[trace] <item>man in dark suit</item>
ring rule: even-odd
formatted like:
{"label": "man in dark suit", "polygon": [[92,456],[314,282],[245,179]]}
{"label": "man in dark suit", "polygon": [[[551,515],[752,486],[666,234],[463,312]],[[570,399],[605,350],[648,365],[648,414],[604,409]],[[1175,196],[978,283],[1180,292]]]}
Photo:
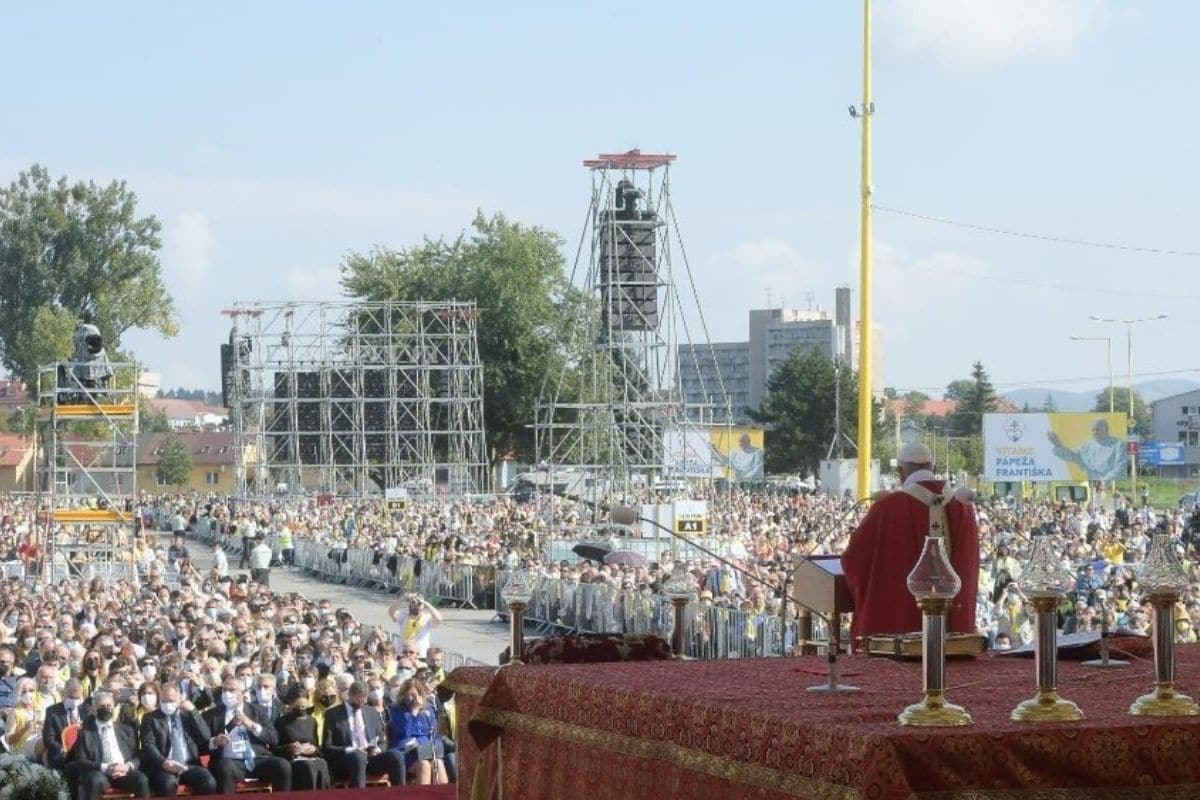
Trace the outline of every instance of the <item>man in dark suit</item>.
{"label": "man in dark suit", "polygon": [[217,782],[218,791],[223,794],[234,794],[237,781],[250,777],[268,781],[275,791],[289,791],[291,784],[291,766],[288,761],[271,755],[271,749],[278,744],[278,735],[274,725],[267,722],[260,709],[243,701],[243,685],[235,676],[228,676],[223,681],[221,695],[217,703],[203,715],[212,735],[208,745],[211,756],[209,768]]}
{"label": "man in dark suit", "polygon": [[367,774],[387,773],[394,787],[405,783],[404,757],[399,752],[387,749],[387,737],[380,715],[376,713],[364,713],[367,697],[366,685],[359,680],[350,685],[346,702],[326,712],[323,733],[323,752],[335,780],[348,780],[355,788],[365,788]]}
{"label": "man in dark suit", "polygon": [[172,683],[162,686],[159,708],[143,717],[141,726],[142,764],[155,795],[162,797],[176,797],[179,784],[189,787],[197,795],[214,794],[217,790],[217,783],[214,777],[200,762],[200,756],[206,753],[211,735],[210,729],[198,713],[181,708],[180,688]]}
{"label": "man in dark suit", "polygon": [[276,677],[269,673],[263,673],[258,676],[255,682],[255,697],[246,701],[253,703],[272,726],[285,712],[285,708],[278,698],[276,687]]}
{"label": "man in dark suit", "polygon": [[80,800],[97,800],[111,786],[139,797],[149,797],[149,785],[147,777],[139,768],[140,763],[137,732],[130,724],[114,719],[115,699],[110,691],[102,689],[93,694],[93,715],[83,723],[75,744],[67,756],[66,772],[68,781],[74,788],[74,796]]}
{"label": "man in dark suit", "polygon": [[44,750],[44,762],[47,767],[61,771],[65,766],[66,754],[62,741],[64,729],[73,724],[80,724],[90,713],[90,709],[85,702],[82,684],[78,679],[70,679],[63,690],[63,700],[48,707],[42,730],[42,739]]}

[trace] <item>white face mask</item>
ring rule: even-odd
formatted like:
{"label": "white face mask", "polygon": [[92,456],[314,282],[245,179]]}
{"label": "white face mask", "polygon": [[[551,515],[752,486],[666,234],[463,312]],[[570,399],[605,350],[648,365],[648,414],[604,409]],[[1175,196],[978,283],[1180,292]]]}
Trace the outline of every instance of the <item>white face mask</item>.
{"label": "white face mask", "polygon": [[227,708],[235,707],[239,702],[239,696],[237,692],[222,692],[222,704]]}
{"label": "white face mask", "polygon": [[316,682],[315,678],[311,677],[306,677],[302,679],[302,684],[305,690],[311,691],[315,686]]}
{"label": "white face mask", "polygon": [[147,665],[142,667],[141,671],[143,676],[148,680],[153,680],[156,674],[156,668],[152,665]]}
{"label": "white face mask", "polygon": [[75,710],[79,707],[80,701],[75,698],[64,698],[63,703],[65,709],[69,711]]}
{"label": "white face mask", "polygon": [[174,715],[178,709],[178,703],[167,701],[162,704],[161,708],[164,714],[168,716]]}
{"label": "white face mask", "polygon": [[260,702],[264,704],[268,704],[272,702],[274,698],[274,689],[259,688],[259,694]]}
{"label": "white face mask", "polygon": [[154,710],[157,706],[157,696],[150,694],[142,695],[141,701],[142,705],[148,710]]}

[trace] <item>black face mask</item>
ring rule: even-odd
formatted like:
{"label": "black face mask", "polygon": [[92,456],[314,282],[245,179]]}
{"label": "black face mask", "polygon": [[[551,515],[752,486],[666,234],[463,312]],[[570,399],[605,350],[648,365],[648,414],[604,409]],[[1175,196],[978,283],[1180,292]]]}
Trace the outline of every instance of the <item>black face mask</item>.
{"label": "black face mask", "polygon": [[306,717],[309,713],[309,709],[306,705],[305,707],[295,709],[295,713],[297,717]]}
{"label": "black face mask", "polygon": [[101,722],[107,722],[111,720],[113,716],[113,709],[106,707],[98,707],[95,712],[96,719]]}
{"label": "black face mask", "polygon": [[4,677],[8,675],[10,671],[11,666],[7,664],[0,664],[0,677]]}

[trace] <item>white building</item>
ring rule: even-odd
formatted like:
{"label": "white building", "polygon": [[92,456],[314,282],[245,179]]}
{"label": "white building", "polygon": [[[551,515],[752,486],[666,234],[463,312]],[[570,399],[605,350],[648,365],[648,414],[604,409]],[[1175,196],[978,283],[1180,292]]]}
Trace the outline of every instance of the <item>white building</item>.
{"label": "white building", "polygon": [[[766,394],[771,374],[797,348],[815,349],[830,358],[849,364],[856,370],[858,361],[858,324],[852,321],[849,288],[837,288],[834,313],[821,309],[753,309],[748,313],[748,341],[715,343],[711,345],[680,345],[678,352],[678,382],[686,403],[720,403],[719,390],[722,380],[730,398],[735,423],[748,422],[748,411],[760,406]],[[882,328],[873,325],[874,386],[880,394],[883,386],[882,365]],[[719,369],[721,381],[715,375]]]}
{"label": "white building", "polygon": [[1167,477],[1191,477],[1200,474],[1200,389],[1167,397],[1150,403],[1151,415],[1151,438],[1153,442],[1183,444],[1184,463],[1180,465],[1162,465],[1157,468],[1160,475]]}

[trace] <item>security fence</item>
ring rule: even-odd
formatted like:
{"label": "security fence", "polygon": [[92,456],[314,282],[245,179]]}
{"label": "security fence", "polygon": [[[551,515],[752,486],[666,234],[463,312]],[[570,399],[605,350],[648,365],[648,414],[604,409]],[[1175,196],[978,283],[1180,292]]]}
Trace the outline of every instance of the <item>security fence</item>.
{"label": "security fence", "polygon": [[[674,627],[674,609],[669,600],[661,596],[644,594],[636,590],[624,590],[611,583],[579,583],[573,580],[540,577],[536,582],[525,616],[526,623],[544,635],[567,632],[635,634],[656,634],[670,640]],[[779,616],[743,611],[724,605],[693,601],[684,608],[684,648],[687,655],[699,659],[782,656],[793,654],[801,644],[799,623],[796,619],[785,620]],[[813,619],[813,640],[820,640],[826,637],[825,624]],[[497,593],[497,608],[507,617],[504,604]],[[504,577],[502,572],[497,585],[503,586]]]}
{"label": "security fence", "polygon": [[292,564],[312,575],[332,582],[375,588],[394,593],[416,592],[427,598],[478,609],[494,608],[496,568],[489,566],[476,566],[429,561],[359,548],[336,548],[309,540],[297,540],[295,546]]}

